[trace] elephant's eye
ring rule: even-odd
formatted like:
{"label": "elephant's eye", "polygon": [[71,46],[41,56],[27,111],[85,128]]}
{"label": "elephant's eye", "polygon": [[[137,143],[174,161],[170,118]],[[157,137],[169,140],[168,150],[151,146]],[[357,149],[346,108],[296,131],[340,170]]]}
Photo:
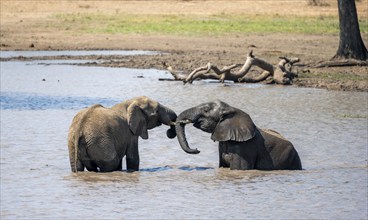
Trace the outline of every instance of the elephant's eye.
{"label": "elephant's eye", "polygon": [[154,116],[158,114],[158,112],[156,111],[153,112],[149,115]]}
{"label": "elephant's eye", "polygon": [[204,107],[203,111],[206,113],[207,113],[211,110],[210,107]]}

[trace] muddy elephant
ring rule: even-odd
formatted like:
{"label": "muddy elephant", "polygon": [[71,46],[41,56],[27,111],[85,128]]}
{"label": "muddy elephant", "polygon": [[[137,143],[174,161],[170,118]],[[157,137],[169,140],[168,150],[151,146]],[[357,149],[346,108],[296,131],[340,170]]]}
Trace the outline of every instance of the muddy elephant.
{"label": "muddy elephant", "polygon": [[95,171],[106,172],[122,170],[122,158],[126,155],[126,165],[128,171],[135,171],[139,170],[139,165],[138,138],[148,139],[148,130],[164,124],[170,126],[167,135],[170,139],[176,137],[174,123],[177,116],[174,111],[147,97],[141,96],[126,101],[118,104],[110,108],[106,108],[99,104],[94,105],[86,109],[82,110],[75,116],[69,129],[68,140],[68,144],[70,163],[72,172],[84,171],[84,167],[89,171]]}
{"label": "muddy elephant", "polygon": [[184,151],[191,154],[196,154],[200,152],[196,149],[190,148],[186,139],[185,132],[185,125],[192,122],[195,127],[211,134],[211,139],[219,142],[219,167],[228,167],[231,169],[246,170],[250,169],[269,170],[298,170],[302,169],[301,161],[297,152],[292,143],[276,132],[271,130],[257,128],[248,114],[223,102],[218,100],[218,101],[206,103],[188,109],[179,114],[176,123],[176,133],[180,145]]}

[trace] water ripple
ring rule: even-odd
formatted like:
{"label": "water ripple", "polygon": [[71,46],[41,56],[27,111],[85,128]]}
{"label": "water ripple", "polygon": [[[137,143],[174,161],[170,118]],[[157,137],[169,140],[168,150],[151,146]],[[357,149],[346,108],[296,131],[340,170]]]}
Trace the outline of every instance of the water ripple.
{"label": "water ripple", "polygon": [[78,109],[90,106],[97,103],[101,104],[105,106],[111,106],[119,102],[119,100],[107,98],[84,97],[60,96],[53,96],[34,94],[18,92],[2,92],[0,96],[0,110],[35,110],[58,109]]}

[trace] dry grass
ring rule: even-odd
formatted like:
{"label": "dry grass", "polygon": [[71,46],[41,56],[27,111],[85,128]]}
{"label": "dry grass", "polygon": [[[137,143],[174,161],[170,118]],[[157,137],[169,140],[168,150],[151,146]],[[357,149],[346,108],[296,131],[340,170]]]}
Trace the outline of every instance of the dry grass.
{"label": "dry grass", "polygon": [[[222,14],[239,14],[262,15],[273,15],[277,14],[281,16],[289,15],[308,16],[328,16],[337,15],[337,0],[324,0],[325,6],[316,6],[310,5],[308,0],[265,0],[261,1],[247,0],[217,0],[213,1],[195,0],[191,1],[157,0],[136,1],[124,0],[118,1],[114,0],[94,1],[88,1],[78,0],[74,1],[36,0],[29,0],[25,1],[17,0],[0,0],[2,22],[6,19],[33,18],[44,18],[53,14],[66,13],[105,13],[112,14],[116,13],[133,14],[199,14],[203,15]],[[367,0],[356,1],[358,13],[363,19],[368,17],[368,4]]]}

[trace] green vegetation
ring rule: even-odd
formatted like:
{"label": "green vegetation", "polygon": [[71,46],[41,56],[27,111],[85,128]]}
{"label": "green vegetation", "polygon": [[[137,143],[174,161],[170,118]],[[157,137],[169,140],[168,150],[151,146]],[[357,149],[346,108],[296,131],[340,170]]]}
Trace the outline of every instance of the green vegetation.
{"label": "green vegetation", "polygon": [[[75,14],[59,14],[52,18],[48,26],[64,30],[79,31],[90,33],[110,33],[108,34],[123,33],[156,34],[185,35],[189,36],[194,35],[218,35],[242,33],[314,33],[318,34],[327,33],[339,33],[338,18],[334,16],[322,17],[307,17],[291,16],[283,17],[275,15],[273,16],[259,15],[253,16],[245,15],[229,15],[225,14],[204,16],[202,15],[152,15],[100,14],[87,14],[77,13]],[[362,33],[368,33],[368,21],[365,20],[360,23]]]}

